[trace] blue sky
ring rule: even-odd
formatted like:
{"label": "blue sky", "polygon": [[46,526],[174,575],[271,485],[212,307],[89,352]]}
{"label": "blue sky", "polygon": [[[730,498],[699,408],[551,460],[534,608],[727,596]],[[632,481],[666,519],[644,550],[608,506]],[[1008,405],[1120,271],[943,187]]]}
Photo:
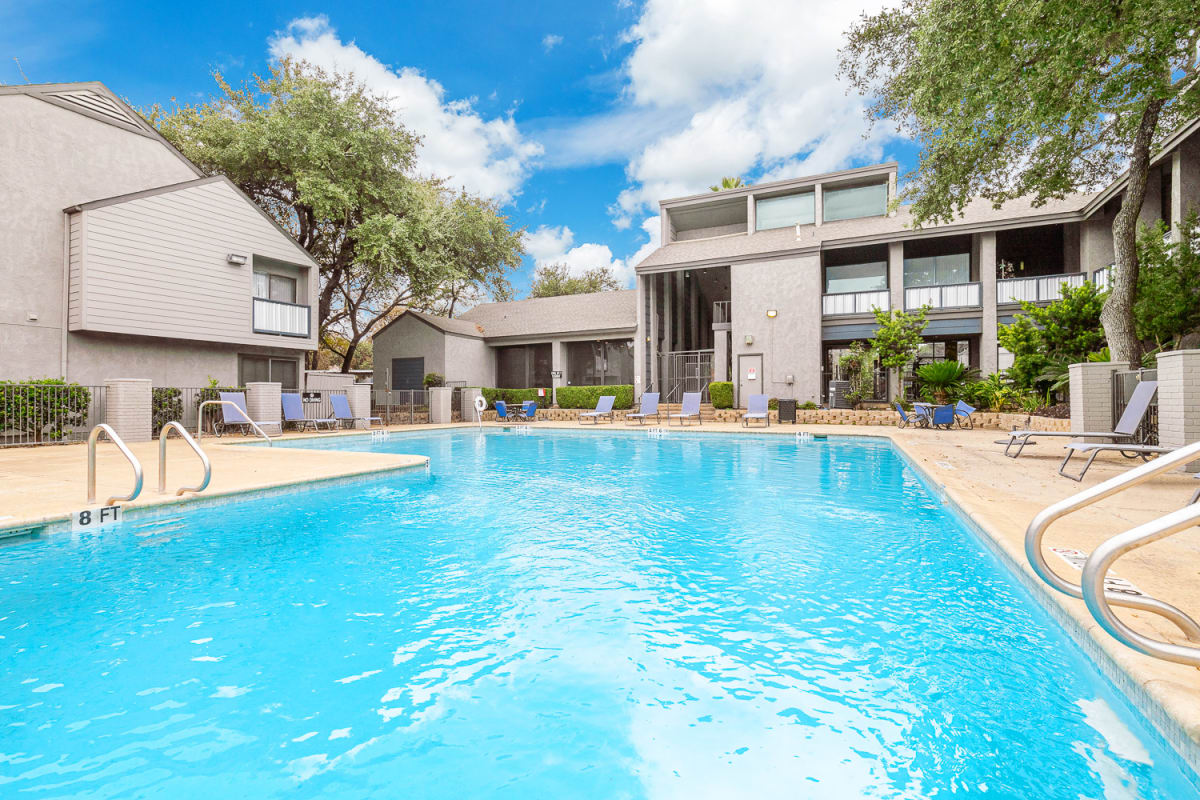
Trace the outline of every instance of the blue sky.
{"label": "blue sky", "polygon": [[426,137],[420,167],[477,192],[498,198],[515,225],[527,227],[529,256],[513,283],[524,293],[534,263],[565,262],[575,271],[606,264],[628,281],[634,264],[657,245],[657,199],[703,190],[722,175],[741,175],[754,182],[894,159],[911,168],[915,150],[883,127],[867,132],[860,98],[847,94],[834,73],[842,33],[867,6],[791,0],[611,0],[581,3],[537,2],[338,3],[303,6],[288,2],[173,4],[68,1],[18,4],[0,0],[0,83],[100,80],[136,106],[198,101],[212,92],[214,69],[239,82],[286,53],[352,72],[392,100],[405,123]]}

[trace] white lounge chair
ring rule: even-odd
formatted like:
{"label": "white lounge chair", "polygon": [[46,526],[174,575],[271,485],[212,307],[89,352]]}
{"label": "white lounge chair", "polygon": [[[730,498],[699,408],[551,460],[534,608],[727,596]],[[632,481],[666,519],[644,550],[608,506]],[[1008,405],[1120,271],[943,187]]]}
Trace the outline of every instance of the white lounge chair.
{"label": "white lounge chair", "polygon": [[[214,432],[219,436],[226,430],[232,428],[238,428],[242,434],[247,434],[251,427],[252,422],[261,429],[269,427],[277,427],[281,434],[283,430],[281,421],[252,421],[247,411],[245,392],[219,392],[219,399],[226,402],[220,406],[222,413],[222,418],[221,422],[214,424]],[[225,403],[234,403],[233,407]]]}
{"label": "white lounge chair", "polygon": [[340,422],[350,422],[352,426],[359,420],[366,421],[368,429],[372,422],[379,422],[380,426],[383,426],[383,421],[381,417],[375,416],[354,416],[351,412],[346,395],[342,394],[331,394],[330,397],[334,418]]}
{"label": "white lounge chair", "polygon": [[743,427],[749,427],[750,420],[763,420],[768,428],[769,426],[769,410],[768,412],[769,399],[766,394],[755,394],[749,396],[747,403],[747,412],[742,415]]}
{"label": "white lounge chair", "polygon": [[[1079,432],[1015,430],[1010,433],[1004,452],[1006,456],[1017,458],[1031,439],[1046,437],[1121,439],[1130,440],[1136,433],[1157,390],[1157,381],[1143,381],[1137,385],[1126,409],[1112,431],[1094,432]],[[1071,454],[1070,451],[1060,468],[1060,474]],[[1010,452],[1015,443],[1019,445],[1015,453]]]}
{"label": "white lounge chair", "polygon": [[311,424],[314,430],[320,430],[320,424],[328,425],[331,430],[337,426],[338,420],[334,418],[326,418],[322,419],[305,417],[302,399],[300,393],[290,393],[286,392],[281,394],[281,402],[284,418],[284,423],[297,425],[301,431]]}
{"label": "white lounge chair", "polygon": [[614,420],[614,415],[613,408],[616,396],[608,395],[600,397],[594,410],[580,413],[580,419],[581,423],[585,418],[591,418],[594,424],[598,424],[600,417],[606,416],[611,424]]}
{"label": "white lounge chair", "polygon": [[661,422],[661,416],[659,410],[659,393],[655,392],[644,392],[641,398],[639,412],[635,413],[628,413],[624,416],[628,425],[630,420],[637,419],[639,424],[643,424],[646,419],[652,416],[655,418],[656,423]]}
{"label": "white lounge chair", "polygon": [[693,393],[684,392],[682,397],[681,408],[681,412],[669,415],[669,419],[680,419],[681,427],[687,419],[695,418],[698,424],[702,424],[700,413],[701,393],[697,392]]}

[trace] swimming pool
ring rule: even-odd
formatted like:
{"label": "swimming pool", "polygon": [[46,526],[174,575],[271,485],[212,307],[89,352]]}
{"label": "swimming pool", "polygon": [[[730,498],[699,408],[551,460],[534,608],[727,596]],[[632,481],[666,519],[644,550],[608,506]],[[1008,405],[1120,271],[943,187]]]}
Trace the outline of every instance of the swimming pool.
{"label": "swimming pool", "polygon": [[61,534],[0,547],[0,796],[53,797],[623,798],[780,797],[1199,798],[1189,771],[1006,570],[926,488],[886,441],[836,439],[800,445],[787,437],[536,431],[524,436],[495,430],[326,439],[297,446],[425,454],[432,468],[147,516],[131,515],[122,528],[86,535]]}

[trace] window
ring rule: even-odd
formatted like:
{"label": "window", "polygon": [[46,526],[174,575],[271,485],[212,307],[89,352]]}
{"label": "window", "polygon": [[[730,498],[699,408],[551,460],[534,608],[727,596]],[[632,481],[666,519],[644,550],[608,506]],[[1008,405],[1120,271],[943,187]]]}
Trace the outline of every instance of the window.
{"label": "window", "polygon": [[913,287],[956,284],[970,282],[970,253],[957,253],[904,259],[904,287]]}
{"label": "window", "polygon": [[497,349],[497,387],[512,389],[551,387],[551,344],[540,344],[504,347]]}
{"label": "window", "polygon": [[253,275],[254,282],[253,289],[254,297],[262,299],[267,299],[279,302],[296,303],[297,291],[297,282],[295,278],[287,276],[255,271]]}
{"label": "window", "polygon": [[755,226],[758,231],[787,227],[798,224],[813,224],[815,220],[815,207],[814,192],[808,191],[803,193],[777,197],[756,199]]}
{"label": "window", "polygon": [[842,293],[887,290],[887,261],[857,264],[825,266],[825,293]]}
{"label": "window", "polygon": [[395,358],[391,360],[390,388],[394,390],[416,390],[423,389],[424,369],[424,357],[410,357],[408,358]]}
{"label": "window", "polygon": [[280,382],[285,390],[294,390],[299,387],[298,374],[298,362],[293,359],[284,359],[261,356],[239,355],[238,363],[239,385],[243,386],[250,382]]}
{"label": "window", "polygon": [[887,199],[887,184],[876,184],[872,185],[841,189],[831,189],[823,192],[823,221],[833,221],[883,215],[886,211]]}
{"label": "window", "polygon": [[567,384],[572,385],[628,385],[633,383],[634,356],[632,339],[566,343],[567,369]]}

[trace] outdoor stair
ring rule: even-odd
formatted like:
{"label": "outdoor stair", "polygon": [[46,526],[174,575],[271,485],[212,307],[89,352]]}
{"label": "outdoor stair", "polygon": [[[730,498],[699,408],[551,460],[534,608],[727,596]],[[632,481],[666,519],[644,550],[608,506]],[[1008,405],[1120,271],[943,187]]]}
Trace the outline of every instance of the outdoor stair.
{"label": "outdoor stair", "polygon": [[[705,403],[700,405],[700,417],[702,422],[714,421],[716,416],[714,407],[710,403]],[[664,417],[669,414],[680,413],[681,407],[681,403],[665,403],[659,405],[660,411],[664,412]]]}

